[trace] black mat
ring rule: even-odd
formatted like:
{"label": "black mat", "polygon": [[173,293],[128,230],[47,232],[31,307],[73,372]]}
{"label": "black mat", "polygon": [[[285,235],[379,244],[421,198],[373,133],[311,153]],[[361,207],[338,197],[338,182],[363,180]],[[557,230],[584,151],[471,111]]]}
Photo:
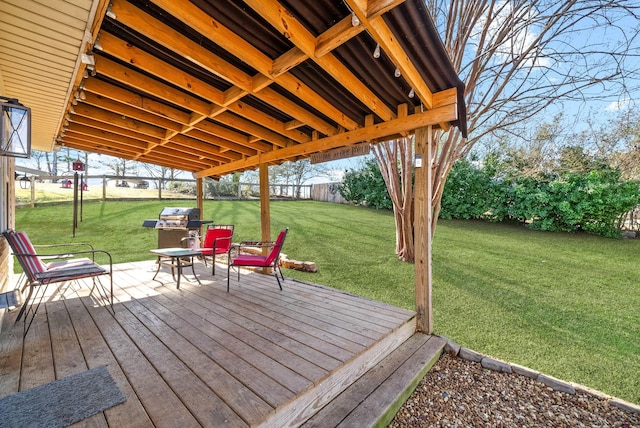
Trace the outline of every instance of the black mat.
{"label": "black mat", "polygon": [[100,366],[93,369],[58,380],[29,390],[16,393],[0,400],[0,425],[8,427],[65,427],[123,402],[126,398],[110,375],[105,366]]}

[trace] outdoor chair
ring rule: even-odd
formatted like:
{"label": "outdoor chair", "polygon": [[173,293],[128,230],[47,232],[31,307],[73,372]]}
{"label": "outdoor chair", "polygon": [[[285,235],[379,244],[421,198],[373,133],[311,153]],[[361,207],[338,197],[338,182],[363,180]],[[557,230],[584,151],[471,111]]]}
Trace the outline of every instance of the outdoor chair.
{"label": "outdoor chair", "polygon": [[[10,229],[3,232],[13,254],[17,259],[23,270],[26,281],[21,291],[28,289],[27,295],[17,316],[16,323],[23,315],[25,324],[31,311],[31,317],[25,330],[24,335],[26,336],[45,295],[48,285],[55,283],[62,283],[87,278],[93,278],[93,285],[91,292],[97,290],[100,296],[108,301],[113,311],[113,293],[112,260],[111,256],[108,252],[101,250],[95,250],[91,244],[79,243],[44,245],[33,246],[26,232],[17,232]],[[95,263],[96,254],[108,257],[108,268]],[[62,250],[62,252],[43,254],[37,254],[35,247]],[[109,275],[109,289],[102,284],[99,277],[104,275]],[[31,304],[32,294],[34,299],[35,305]],[[89,248],[84,250],[73,250],[78,248]],[[44,260],[55,260],[48,263]]]}
{"label": "outdoor chair", "polygon": [[[272,268],[280,289],[282,290],[281,280],[278,276],[278,271],[283,282],[285,280],[280,267],[280,254],[289,228],[285,228],[279,234],[276,241],[244,241],[238,244],[233,244],[229,250],[228,261],[227,292],[229,292],[230,280],[230,272],[232,267],[236,268],[238,272],[238,282],[240,278],[240,267],[251,268]],[[263,250],[263,254],[246,254],[246,249],[250,249],[257,251]],[[265,248],[269,250],[265,256],[264,252]]]}
{"label": "outdoor chair", "polygon": [[203,243],[200,249],[206,266],[207,257],[211,257],[212,267],[212,275],[215,275],[215,266],[216,256],[222,254],[227,254],[232,243],[234,229],[234,225],[228,225],[219,224],[208,226],[204,238]]}

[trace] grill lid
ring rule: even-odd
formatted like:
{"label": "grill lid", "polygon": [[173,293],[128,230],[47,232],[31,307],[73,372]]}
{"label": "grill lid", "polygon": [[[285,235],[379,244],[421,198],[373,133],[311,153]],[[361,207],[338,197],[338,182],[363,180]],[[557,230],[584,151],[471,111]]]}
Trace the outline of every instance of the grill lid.
{"label": "grill lid", "polygon": [[199,208],[173,207],[164,207],[159,216],[160,219],[188,219],[192,220],[199,219],[200,215],[200,211]]}

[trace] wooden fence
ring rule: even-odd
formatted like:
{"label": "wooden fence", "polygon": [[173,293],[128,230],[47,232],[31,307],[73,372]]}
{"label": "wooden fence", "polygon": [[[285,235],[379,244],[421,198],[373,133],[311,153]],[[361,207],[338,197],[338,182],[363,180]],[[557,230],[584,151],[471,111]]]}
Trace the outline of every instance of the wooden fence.
{"label": "wooden fence", "polygon": [[[77,178],[73,175],[57,176],[32,176],[16,177],[16,205],[23,207],[44,203],[72,201],[77,179],[78,192],[83,201],[94,200],[158,199],[195,199],[197,193],[195,179],[164,179],[155,177],[111,176],[106,175],[86,176],[79,174]],[[258,199],[260,192],[259,183],[250,183],[204,180],[203,193],[205,199]],[[312,199],[312,185],[272,184],[270,188],[270,196],[274,199]]]}
{"label": "wooden fence", "polygon": [[311,199],[315,200],[335,203],[348,204],[349,202],[344,199],[338,190],[340,183],[333,182],[335,183],[322,183],[313,185]]}

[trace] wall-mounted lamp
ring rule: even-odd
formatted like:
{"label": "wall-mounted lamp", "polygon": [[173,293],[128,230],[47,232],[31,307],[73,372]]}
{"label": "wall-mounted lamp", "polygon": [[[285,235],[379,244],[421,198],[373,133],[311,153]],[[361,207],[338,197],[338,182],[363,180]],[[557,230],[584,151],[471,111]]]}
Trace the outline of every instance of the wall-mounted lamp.
{"label": "wall-mounted lamp", "polygon": [[31,109],[19,103],[17,99],[0,96],[0,107],[1,111],[0,124],[0,155],[14,157],[27,158],[30,156],[31,142]]}
{"label": "wall-mounted lamp", "polygon": [[30,183],[30,178],[26,176],[26,173],[24,176],[20,177],[20,185],[21,189],[29,189],[30,187],[31,181]]}

